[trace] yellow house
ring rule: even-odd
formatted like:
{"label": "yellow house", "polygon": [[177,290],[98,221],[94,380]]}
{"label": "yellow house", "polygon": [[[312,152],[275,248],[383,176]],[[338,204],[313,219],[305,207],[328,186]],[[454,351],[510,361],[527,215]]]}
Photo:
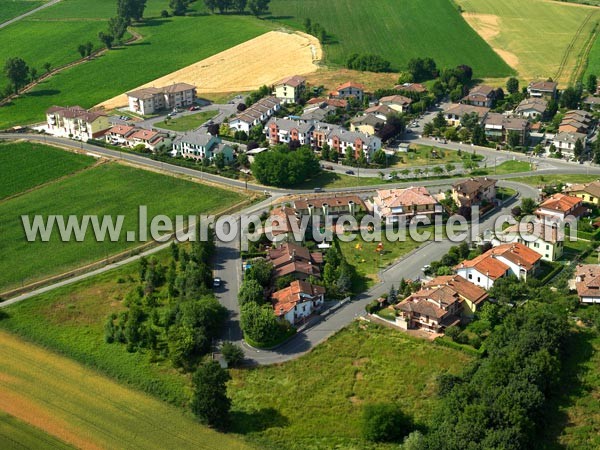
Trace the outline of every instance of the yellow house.
{"label": "yellow house", "polygon": [[568,195],[580,198],[583,202],[596,205],[600,204],[600,179],[592,182],[584,184],[575,184],[569,187],[566,191]]}
{"label": "yellow house", "polygon": [[359,116],[351,120],[351,131],[355,131],[364,133],[371,136],[375,134],[379,129],[383,127],[385,121],[373,114],[364,114],[366,115]]}
{"label": "yellow house", "polygon": [[305,78],[295,75],[284,79],[274,85],[274,96],[279,99],[284,103],[297,103],[305,88],[306,82]]}
{"label": "yellow house", "polygon": [[46,111],[46,116],[47,120],[46,127],[47,132],[56,136],[71,138],[84,141],[102,136],[111,126],[108,117],[103,113],[86,110],[80,106],[66,107],[53,106]]}

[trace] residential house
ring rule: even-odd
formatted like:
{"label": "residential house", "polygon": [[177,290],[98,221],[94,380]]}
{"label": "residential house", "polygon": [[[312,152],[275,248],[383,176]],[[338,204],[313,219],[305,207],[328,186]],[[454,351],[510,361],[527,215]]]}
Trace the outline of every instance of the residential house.
{"label": "residential house", "polygon": [[558,85],[556,82],[550,81],[534,81],[529,84],[527,88],[528,93],[530,97],[545,98],[549,100],[555,99],[557,95]]}
{"label": "residential house", "polygon": [[461,318],[466,320],[470,319],[487,298],[488,294],[482,289],[459,276],[455,275],[437,277],[427,283],[418,291],[412,294],[394,307],[397,311],[396,324],[404,329],[418,329],[435,333],[442,333],[448,326],[457,325],[461,322]]}
{"label": "residential house", "polygon": [[273,209],[270,213],[269,221],[270,225],[265,228],[265,234],[272,236],[274,242],[291,241],[303,242],[305,236],[295,236],[295,231],[300,232],[301,228],[301,224],[299,219],[296,214],[296,210],[290,207],[282,206]]}
{"label": "residential house", "polygon": [[206,158],[212,160],[216,154],[223,153],[226,162],[233,162],[233,149],[228,145],[223,143],[219,137],[211,135],[207,133],[194,132],[190,132],[177,137],[173,142],[171,154],[174,156],[180,156],[193,159],[202,160]]}
{"label": "residential house", "polygon": [[311,284],[305,281],[296,280],[287,287],[272,294],[272,301],[275,314],[278,318],[286,320],[292,325],[301,322],[311,315],[320,310],[324,302],[325,288],[321,286]]}
{"label": "residential house", "polygon": [[312,276],[319,279],[321,275],[320,265],[323,265],[323,255],[318,252],[311,253],[308,249],[300,245],[290,242],[286,242],[281,245],[270,249],[267,256],[267,260],[273,264],[274,270],[274,277],[279,278],[284,276],[291,275],[296,279],[301,280],[305,280]]}
{"label": "residential house", "polygon": [[353,118],[350,122],[350,127],[351,131],[359,132],[363,133],[367,135],[373,135],[380,129],[384,126],[386,120],[383,120],[379,117],[374,114],[369,113]]}
{"label": "residential house", "polygon": [[493,248],[471,260],[466,260],[455,267],[456,273],[470,282],[485,289],[491,288],[496,280],[509,275],[513,275],[520,279],[526,279],[530,276],[535,275],[539,268],[541,255],[521,243],[505,243]]}
{"label": "residential house", "polygon": [[490,110],[490,109],[486,107],[476,106],[465,104],[454,104],[448,109],[444,112],[444,116],[446,120],[450,126],[456,127],[460,126],[462,118],[467,114],[477,114],[481,124],[485,120]]}
{"label": "residential house", "polygon": [[134,133],[137,128],[133,126],[125,125],[115,125],[106,131],[105,135],[105,139],[109,144],[113,145],[128,146],[128,136]]}
{"label": "residential house", "polygon": [[397,112],[402,113],[408,112],[413,101],[409,98],[401,95],[394,95],[390,96],[386,96],[379,99],[379,104],[387,106],[393,110]]}
{"label": "residential house", "polygon": [[176,83],[161,88],[151,87],[141,88],[133,91],[127,92],[128,102],[130,111],[143,115],[149,115],[159,111],[167,109],[184,108],[193,105],[196,98],[196,87],[186,83]]}
{"label": "residential house", "polygon": [[363,100],[365,92],[365,87],[361,84],[356,83],[349,81],[337,87],[336,90],[330,93],[330,98],[341,99],[349,99],[353,98],[361,102]]}
{"label": "residential house", "polygon": [[237,114],[234,118],[230,120],[229,125],[230,129],[237,131],[242,131],[249,133],[250,129],[265,122],[278,111],[281,109],[281,100],[275,97],[265,97],[249,107],[245,110]]}
{"label": "residential house", "polygon": [[517,242],[526,246],[532,250],[540,254],[543,260],[550,261],[556,261],[562,256],[564,249],[564,233],[559,231],[557,223],[549,224],[543,221],[535,221],[537,222],[521,223],[507,227],[498,237],[502,243],[510,243]]}
{"label": "residential house", "polygon": [[171,146],[171,140],[168,134],[154,130],[150,130],[139,128],[135,128],[126,138],[127,145],[132,148],[140,145],[144,145],[146,149],[154,151],[161,147]]}
{"label": "residential house", "polygon": [[366,211],[366,206],[363,200],[358,195],[342,195],[338,196],[323,196],[299,199],[292,203],[298,217],[308,216],[312,219],[316,218],[323,219],[319,222],[325,224],[324,216],[328,216],[335,220],[343,215],[350,215],[355,216],[358,214]]}
{"label": "residential house", "polygon": [[394,89],[400,91],[413,93],[417,93],[419,94],[427,92],[427,88],[422,84],[418,83],[405,83],[398,85],[394,86]]}
{"label": "residential house", "polygon": [[588,304],[596,304],[600,303],[600,265],[596,264],[579,264],[576,269],[574,283],[580,302]]}
{"label": "residential house", "polygon": [[302,145],[311,145],[311,134],[314,127],[312,124],[301,121],[286,119],[280,119],[272,118],[265,127],[264,131],[270,144],[274,145],[282,143],[289,143],[292,141],[297,141]]}
{"label": "residential house", "polygon": [[404,223],[408,224],[414,218],[421,219],[426,218],[433,220],[434,216],[442,213],[442,206],[433,198],[425,187],[412,187],[405,189],[392,189],[378,190],[377,195],[373,198],[372,207],[374,215],[384,221],[387,225],[391,225],[399,223]]}
{"label": "residential house", "polygon": [[452,190],[452,197],[456,204],[460,206],[471,207],[477,205],[481,205],[485,203],[494,203],[496,199],[496,186],[497,180],[484,177],[473,178],[454,184]]}
{"label": "residential house", "polygon": [[587,135],[585,134],[574,132],[575,133],[565,132],[558,132],[552,140],[552,144],[563,153],[574,154],[575,145],[578,140],[580,140],[585,148],[587,141]]}
{"label": "residential house", "polygon": [[313,104],[307,105],[304,109],[302,114],[299,118],[299,120],[307,122],[318,122],[326,120],[327,116],[333,115],[337,112],[338,108],[327,103],[324,102],[319,104]]}
{"label": "residential house", "polygon": [[374,152],[380,149],[382,145],[381,139],[374,135],[368,135],[364,133],[355,131],[349,131],[341,127],[334,125],[320,123],[315,125],[315,128],[312,133],[312,145],[317,148],[322,148],[326,142],[332,150],[343,156],[348,148],[352,148],[355,158],[358,158],[363,153],[369,162]]}
{"label": "residential house", "polygon": [[600,205],[600,179],[592,182],[583,184],[574,184],[568,187],[565,191],[568,195],[579,198],[585,203],[596,205]]}
{"label": "residential house", "polygon": [[306,102],[306,106],[311,106],[325,104],[337,108],[346,109],[348,108],[348,104],[347,100],[342,99],[328,98],[320,97],[318,98],[312,98]]}
{"label": "residential house", "polygon": [[538,98],[534,97],[532,98],[528,98],[521,101],[514,111],[514,114],[520,117],[531,119],[540,119],[546,111],[548,103],[544,98]]}
{"label": "residential house", "polygon": [[499,113],[489,113],[484,121],[484,129],[487,139],[497,142],[506,143],[511,133],[516,133],[519,137],[519,145],[525,145],[528,140],[529,134],[529,123],[527,119],[515,118],[507,117]]}
{"label": "residential house", "polygon": [[559,222],[563,222],[569,217],[573,217],[578,218],[582,216],[587,212],[587,208],[583,204],[581,198],[571,196],[561,193],[556,193],[544,200],[535,211],[535,215],[551,223]]}
{"label": "residential house", "polygon": [[584,105],[586,105],[590,110],[595,111],[599,110],[600,108],[600,97],[596,96],[587,96],[583,101]]}
{"label": "residential house", "polygon": [[559,132],[588,134],[591,128],[593,118],[591,114],[587,111],[575,110],[566,112],[559,126]]}
{"label": "residential house", "polygon": [[298,103],[299,100],[306,87],[306,79],[300,76],[295,75],[283,79],[274,85],[274,91],[273,95],[283,103]]}
{"label": "residential house", "polygon": [[461,102],[467,104],[475,106],[490,108],[493,106],[496,97],[496,93],[495,89],[489,86],[483,85],[478,85],[471,89],[468,94],[463,98]]}
{"label": "residential house", "polygon": [[380,104],[380,105],[371,106],[365,110],[365,114],[372,114],[387,123],[387,117],[391,114],[393,114],[397,112],[389,106]]}
{"label": "residential house", "polygon": [[79,106],[67,107],[53,106],[46,111],[46,131],[50,134],[61,137],[66,137],[78,140],[85,141],[102,137],[106,131],[111,127],[109,121],[108,116],[103,113],[88,111]]}

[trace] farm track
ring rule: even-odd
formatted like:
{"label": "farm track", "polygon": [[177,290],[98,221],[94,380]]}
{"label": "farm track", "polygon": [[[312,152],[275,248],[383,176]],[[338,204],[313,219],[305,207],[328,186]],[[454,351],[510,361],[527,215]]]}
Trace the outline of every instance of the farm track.
{"label": "farm track", "polygon": [[600,23],[597,21],[584,47],[578,56],[576,62],[576,66],[573,71],[570,79],[568,84],[574,84],[579,81],[581,81],[589,63],[589,56],[595,42],[598,37],[598,28]]}
{"label": "farm track", "polygon": [[[37,86],[42,82],[50,78],[54,75],[62,72],[66,70],[92,60],[93,59],[104,54],[110,50],[106,48],[103,48],[92,53],[90,56],[82,58],[67,64],[54,69],[42,75],[38,78],[21,89],[17,94],[13,94],[1,100],[0,101],[0,106],[6,105],[21,95],[28,92]],[[131,29],[126,30],[133,36],[122,44],[126,46],[144,39],[142,35]]]}
{"label": "farm track", "polygon": [[562,58],[554,78],[559,83],[565,69],[570,55],[574,48],[576,43],[579,39],[585,28],[593,16],[595,15],[596,11],[591,11],[586,17],[577,30],[571,41],[565,51]]}

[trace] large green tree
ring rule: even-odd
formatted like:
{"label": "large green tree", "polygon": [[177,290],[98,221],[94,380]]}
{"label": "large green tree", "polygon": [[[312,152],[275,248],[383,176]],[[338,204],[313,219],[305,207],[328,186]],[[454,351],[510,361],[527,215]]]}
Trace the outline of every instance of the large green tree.
{"label": "large green tree", "polygon": [[230,379],[230,375],[225,369],[221,368],[218,362],[214,361],[208,361],[199,366],[192,378],[193,384],[193,392],[191,404],[191,408],[194,414],[198,417],[200,421],[212,427],[222,430],[226,430],[229,423],[229,413],[231,405],[231,400],[226,396],[227,390],[226,384]]}
{"label": "large green tree", "polygon": [[277,147],[270,151],[261,153],[257,155],[251,167],[253,175],[263,184],[272,186],[283,187],[290,187],[298,185],[319,174],[321,170],[318,159],[310,148],[302,147],[294,151],[290,151],[284,147]]}
{"label": "large green tree", "polygon": [[29,79],[29,74],[30,70],[26,62],[21,58],[17,57],[13,57],[8,59],[5,63],[4,68],[4,72],[6,76],[11,83],[15,94],[24,86],[26,85]]}

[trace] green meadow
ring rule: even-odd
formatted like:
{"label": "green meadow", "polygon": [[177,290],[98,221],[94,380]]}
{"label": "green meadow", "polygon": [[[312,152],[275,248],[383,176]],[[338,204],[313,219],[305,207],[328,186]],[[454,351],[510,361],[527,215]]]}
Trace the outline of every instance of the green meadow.
{"label": "green meadow", "polygon": [[[242,195],[210,186],[190,182],[180,179],[119,165],[115,163],[106,163],[97,167],[77,173],[72,176],[14,198],[0,204],[0,246],[3,256],[0,262],[0,291],[24,284],[86,264],[106,258],[110,255],[141,244],[126,241],[126,231],[138,231],[138,205],[147,205],[149,222],[154,215],[161,214],[169,216],[207,213],[222,209],[242,200]],[[124,215],[123,227],[118,242],[108,242],[108,235],[103,243],[94,241],[91,226],[83,242],[62,242],[55,226],[49,242],[42,242],[39,238],[34,242],[27,242],[21,218],[22,214],[32,217],[39,214],[45,217],[52,214],[68,216],[75,215],[80,218],[84,215],[109,215],[115,219],[117,215]]]}
{"label": "green meadow", "polygon": [[0,0],[0,23],[7,21],[22,14],[42,5],[45,1],[29,0]]}

